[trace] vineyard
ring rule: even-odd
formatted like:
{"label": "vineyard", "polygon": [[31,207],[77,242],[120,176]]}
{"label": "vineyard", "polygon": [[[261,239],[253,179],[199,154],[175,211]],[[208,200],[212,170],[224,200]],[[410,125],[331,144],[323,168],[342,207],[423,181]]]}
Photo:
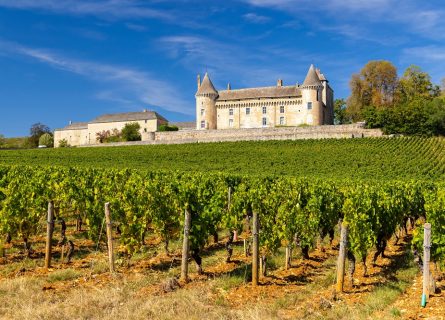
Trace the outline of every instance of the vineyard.
{"label": "vineyard", "polygon": [[103,148],[71,148],[28,150],[0,150],[0,164],[15,165],[43,165],[94,168],[136,169],[145,171],[166,170],[175,170],[189,172],[220,172],[245,175],[309,177],[333,179],[384,180],[443,180],[445,169],[445,140],[441,138],[423,138],[407,137],[401,138],[330,139],[314,140],[240,142],[168,145],[111,147]]}
{"label": "vineyard", "polygon": [[[221,265],[235,264],[244,273],[243,282],[255,281],[255,272],[250,271],[250,255],[255,253],[254,238],[258,237],[260,277],[264,278],[279,268],[292,269],[292,257],[298,251],[303,261],[315,259],[337,241],[340,222],[348,226],[347,249],[347,273],[348,287],[353,288],[358,269],[365,276],[384,258],[387,248],[412,238],[411,244],[406,246],[413,249],[415,258],[420,260],[423,250],[423,223],[431,223],[431,260],[440,268],[445,261],[445,185],[441,182],[445,169],[445,144],[442,139],[404,138],[288,141],[140,147],[7,151],[0,152],[0,229],[4,259],[2,264],[12,263],[8,255],[18,258],[14,248],[21,246],[21,259],[39,259],[35,250],[48,223],[61,232],[58,245],[67,248],[67,261],[80,259],[79,244],[88,241],[96,248],[106,240],[104,230],[110,226],[117,246],[119,268],[129,267],[141,253],[154,245],[172,265],[179,263],[178,244],[183,241],[185,228],[188,241],[187,247],[197,275],[210,274],[205,260],[216,259],[208,254],[212,250],[219,250],[217,257]],[[112,224],[104,223],[104,203],[109,203]],[[54,220],[46,222],[49,202],[54,208]],[[276,258],[284,251],[286,258],[277,262]],[[76,232],[66,232],[67,227],[76,226]],[[237,249],[243,239],[241,259]],[[158,269],[162,262],[149,267]]]}

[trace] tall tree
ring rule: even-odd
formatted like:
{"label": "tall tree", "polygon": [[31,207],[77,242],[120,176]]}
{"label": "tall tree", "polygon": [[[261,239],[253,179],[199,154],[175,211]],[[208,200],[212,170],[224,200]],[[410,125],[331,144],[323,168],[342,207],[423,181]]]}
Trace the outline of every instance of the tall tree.
{"label": "tall tree", "polygon": [[402,103],[408,102],[412,101],[416,99],[431,99],[439,95],[439,88],[431,82],[431,76],[426,72],[422,71],[420,67],[414,65],[410,65],[405,71],[402,77],[399,82],[398,93],[398,97]]}
{"label": "tall tree", "polygon": [[381,61],[370,61],[361,69],[360,73],[353,75],[350,82],[351,94],[347,102],[349,112],[354,120],[358,120],[362,118],[362,112],[366,107],[373,106],[379,109],[391,106],[394,102],[394,98],[398,82],[396,67],[389,61],[379,60]]}
{"label": "tall tree", "polygon": [[339,124],[344,124],[352,122],[349,116],[346,111],[346,100],[344,99],[335,99],[334,106],[334,124],[338,125]]}
{"label": "tall tree", "polygon": [[39,139],[43,134],[48,133],[52,135],[50,128],[44,124],[43,124],[39,122],[32,125],[30,129],[30,136],[28,140],[30,146],[33,147],[37,147],[39,143]]}

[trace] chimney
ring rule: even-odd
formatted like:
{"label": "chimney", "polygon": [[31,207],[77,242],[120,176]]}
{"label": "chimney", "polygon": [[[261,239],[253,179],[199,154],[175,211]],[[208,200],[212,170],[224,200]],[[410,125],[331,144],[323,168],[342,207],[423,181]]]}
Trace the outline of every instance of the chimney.
{"label": "chimney", "polygon": [[283,86],[283,82],[282,79],[278,79],[277,81],[277,85],[278,87],[282,87]]}
{"label": "chimney", "polygon": [[69,125],[73,124],[72,123],[71,119],[69,122]]}
{"label": "chimney", "polygon": [[147,113],[147,109],[143,109],[144,114],[146,111]]}
{"label": "chimney", "polygon": [[231,89],[230,81],[227,85],[227,90],[230,91]]}
{"label": "chimney", "polygon": [[200,74],[198,74],[197,77],[197,85],[198,89],[199,89],[201,85]]}

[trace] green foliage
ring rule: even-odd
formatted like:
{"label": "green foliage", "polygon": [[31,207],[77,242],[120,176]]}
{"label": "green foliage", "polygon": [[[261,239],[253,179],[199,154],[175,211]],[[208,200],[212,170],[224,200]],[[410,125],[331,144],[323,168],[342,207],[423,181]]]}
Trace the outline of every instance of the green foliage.
{"label": "green foliage", "polygon": [[172,125],[163,124],[159,126],[158,131],[160,132],[173,131],[177,131],[180,129],[176,126]]}
{"label": "green foliage", "polygon": [[53,147],[53,139],[52,135],[48,133],[45,133],[41,135],[39,139],[39,146]]}
{"label": "green foliage", "polygon": [[441,98],[436,98],[433,100],[418,99],[408,102],[396,105],[391,108],[378,110],[373,107],[366,108],[363,114],[368,127],[373,128],[382,128],[385,134],[395,134],[416,135],[429,136],[445,134],[445,99]]}
{"label": "green foliage", "polygon": [[8,164],[70,166],[74,165],[84,168],[128,168],[142,170],[177,170],[183,172],[201,172],[205,173],[220,172],[266,177],[281,176],[306,177],[318,179],[387,180],[431,180],[440,181],[445,178],[445,140],[440,138],[404,137],[389,139],[385,138],[299,140],[295,141],[281,141],[235,142],[171,145],[127,146],[108,148],[59,148],[47,150],[43,153],[38,150],[9,150],[0,152],[0,164]]}
{"label": "green foliage", "polygon": [[335,99],[334,104],[334,124],[338,125],[343,124],[351,123],[351,119],[347,112],[346,105],[346,100],[344,99]]}
{"label": "green foliage", "polygon": [[420,67],[414,65],[410,65],[405,71],[403,77],[399,80],[398,91],[398,97],[399,101],[404,102],[409,102],[418,99],[424,100],[433,98],[438,96],[441,90],[436,86],[432,84],[430,75],[420,69]]}
{"label": "green foliage", "polygon": [[110,131],[111,130],[105,130],[96,133],[96,139],[99,143],[103,143],[118,142],[123,141],[122,138],[122,132],[115,128]]}
{"label": "green foliage", "polygon": [[4,146],[6,142],[6,141],[3,135],[1,133],[0,135],[0,148],[4,147]]}
{"label": "green foliage", "polygon": [[[287,177],[257,177],[233,175],[220,173],[186,173],[159,171],[146,172],[133,170],[65,168],[55,167],[0,166],[0,234],[10,233],[14,237],[28,237],[44,229],[48,201],[52,201],[60,211],[59,216],[67,221],[81,215],[87,225],[88,234],[93,240],[98,238],[103,223],[104,203],[110,202],[113,221],[121,227],[121,245],[131,254],[143,246],[145,233],[150,228],[165,240],[177,239],[182,233],[185,209],[191,212],[190,249],[202,248],[210,235],[220,230],[240,230],[245,216],[257,211],[260,221],[260,242],[263,254],[272,254],[283,245],[289,245],[296,236],[302,246],[313,247],[320,230],[329,230],[335,227],[340,216],[349,226],[349,238],[350,248],[357,256],[365,257],[380,234],[390,235],[401,226],[407,216],[425,216],[432,225],[432,256],[435,261],[443,261],[445,254],[444,230],[445,226],[445,189],[441,183],[384,181],[370,182]],[[413,244],[419,247],[420,232],[416,231]]]}
{"label": "green foliage", "polygon": [[59,141],[59,143],[58,147],[63,148],[70,147],[70,146],[67,140],[65,139],[63,139]]}
{"label": "green foliage", "polygon": [[396,68],[385,67],[383,62],[372,61],[365,66],[358,75],[353,75],[350,83],[352,93],[348,100],[347,114],[351,116],[353,120],[365,120],[369,128],[381,128],[387,134],[422,135],[426,136],[443,135],[445,131],[445,103],[443,97],[439,98],[441,92],[439,86],[432,84],[430,75],[422,70],[417,66],[412,65],[407,68],[402,78],[398,79],[394,72]]}
{"label": "green foliage", "polygon": [[122,136],[123,141],[139,141],[141,140],[140,127],[139,123],[135,122],[133,123],[126,123],[124,127],[121,132]]}
{"label": "green foliage", "polygon": [[28,139],[29,146],[32,147],[37,147],[39,144],[39,139],[43,134],[47,133],[51,134],[51,131],[49,127],[41,123],[36,123],[31,126],[30,131],[30,135]]}

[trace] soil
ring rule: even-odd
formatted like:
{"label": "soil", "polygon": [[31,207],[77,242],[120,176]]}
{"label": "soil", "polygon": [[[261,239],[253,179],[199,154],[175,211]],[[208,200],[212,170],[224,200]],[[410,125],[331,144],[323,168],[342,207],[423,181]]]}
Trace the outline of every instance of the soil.
{"label": "soil", "polygon": [[[251,257],[247,257],[242,254],[242,237],[234,245],[234,252],[231,262],[225,263],[225,252],[223,244],[228,240],[222,237],[218,244],[209,245],[203,254],[204,272],[201,276],[194,272],[194,264],[191,260],[189,283],[179,282],[179,286],[182,290],[190,288],[202,288],[209,291],[208,281],[236,274],[245,280],[235,285],[228,285],[227,288],[219,287],[209,293],[216,304],[222,297],[229,308],[241,308],[249,304],[277,305],[281,303],[278,313],[278,318],[289,319],[301,319],[335,307],[340,304],[346,304],[351,306],[363,304],[367,296],[379,285],[393,281],[393,274],[399,266],[400,260],[409,245],[410,239],[408,235],[397,245],[390,241],[384,258],[379,258],[375,267],[368,258],[368,277],[363,277],[363,266],[358,261],[352,288],[348,283],[348,276],[345,277],[345,288],[342,294],[334,294],[335,281],[333,276],[338,249],[337,243],[311,252],[310,259],[304,260],[298,257],[292,260],[292,267],[287,270],[280,266],[269,271],[267,276],[260,278],[260,285],[254,288],[249,282],[249,272]],[[94,274],[93,266],[98,260],[107,261],[105,250],[96,253],[96,243],[89,240],[79,239],[79,234],[67,231],[67,237],[75,241],[76,253],[71,263],[61,263],[59,259],[61,248],[53,247],[53,268],[47,270],[39,266],[23,266],[24,253],[20,251],[23,243],[16,241],[8,248],[6,257],[0,258],[0,269],[7,267],[9,271],[0,272],[0,280],[26,276],[45,277],[56,270],[70,268],[80,273],[75,279],[50,282],[43,286],[42,290],[50,292],[68,292],[72,289],[80,286],[92,289],[109,285],[115,282],[126,281],[144,278],[149,272],[152,282],[137,290],[137,295],[158,294],[168,294],[161,289],[162,283],[178,273],[181,261],[180,248],[168,254],[163,251],[163,243],[153,236],[147,238],[146,245],[152,249],[143,259],[131,260],[128,265],[123,258],[117,269],[117,274],[111,276],[106,269]],[[384,318],[392,308],[399,310],[402,319],[444,319],[445,311],[445,280],[442,273],[436,273],[439,292],[432,294],[426,308],[420,307],[422,285],[420,271],[411,285],[398,297],[397,301],[389,306],[383,311],[375,314],[373,318]],[[39,265],[43,265],[44,249],[44,236],[32,239],[34,250],[31,259],[41,261]],[[212,263],[205,262],[210,255]]]}

